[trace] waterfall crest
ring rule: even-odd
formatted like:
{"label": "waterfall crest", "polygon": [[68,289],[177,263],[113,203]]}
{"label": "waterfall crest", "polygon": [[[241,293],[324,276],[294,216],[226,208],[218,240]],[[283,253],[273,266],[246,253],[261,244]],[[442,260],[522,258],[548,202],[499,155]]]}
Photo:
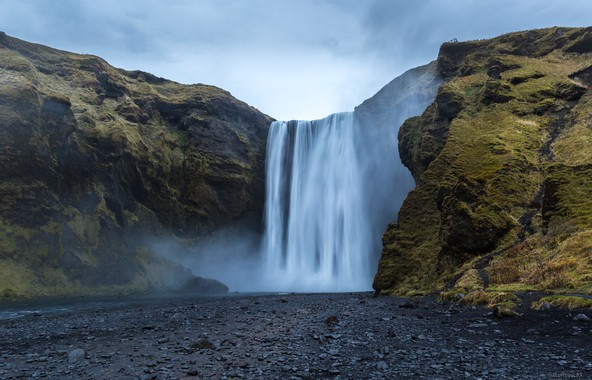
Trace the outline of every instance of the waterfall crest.
{"label": "waterfall crest", "polygon": [[267,149],[267,175],[265,217],[265,232],[263,246],[266,273],[279,289],[286,291],[336,291],[369,290],[371,282],[370,261],[371,233],[363,205],[365,198],[359,153],[356,147],[356,121],[354,113],[337,113],[320,120],[306,121],[273,122],[270,128]]}

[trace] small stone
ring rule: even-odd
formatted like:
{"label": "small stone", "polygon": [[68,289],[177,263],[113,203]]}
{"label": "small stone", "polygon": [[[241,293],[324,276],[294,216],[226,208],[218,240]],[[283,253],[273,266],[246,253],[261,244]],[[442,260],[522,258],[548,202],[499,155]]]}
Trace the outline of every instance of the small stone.
{"label": "small stone", "polygon": [[396,337],[397,335],[394,329],[390,328],[389,328],[387,333],[387,337]]}
{"label": "small stone", "polygon": [[198,370],[194,369],[190,370],[189,369],[186,373],[187,376],[191,376],[194,377],[199,376],[199,374]]}
{"label": "small stone", "polygon": [[518,317],[522,316],[521,315],[521,314],[512,309],[505,307],[497,305],[493,307],[493,316],[496,318]]}
{"label": "small stone", "polygon": [[389,367],[387,363],[383,361],[381,361],[376,364],[377,369],[382,370],[387,370]]}
{"label": "small stone", "polygon": [[213,350],[214,348],[214,344],[208,340],[206,339],[200,339],[192,344],[191,347],[191,348],[196,349],[208,349]]}
{"label": "small stone", "polygon": [[589,317],[585,314],[578,314],[572,319],[575,321],[583,321],[587,322],[590,321],[590,317]]}
{"label": "small stone", "polygon": [[68,360],[71,361],[76,361],[84,358],[86,353],[85,352],[83,349],[79,348],[78,348],[69,352],[68,356]]}
{"label": "small stone", "polygon": [[325,319],[325,324],[330,325],[334,325],[338,323],[339,323],[339,321],[338,317],[333,315],[334,316],[329,316],[329,317]]}

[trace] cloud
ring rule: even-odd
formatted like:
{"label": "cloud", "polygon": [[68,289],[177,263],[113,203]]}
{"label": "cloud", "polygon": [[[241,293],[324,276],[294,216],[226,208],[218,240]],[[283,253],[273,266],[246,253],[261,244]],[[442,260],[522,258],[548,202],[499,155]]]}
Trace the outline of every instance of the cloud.
{"label": "cloud", "polygon": [[557,26],[587,26],[589,19],[588,15],[592,8],[592,3],[585,1],[573,1],[568,4],[554,1],[532,0],[465,1],[453,0],[425,0],[412,3],[383,0],[375,0],[369,7],[364,20],[364,25],[370,36],[368,50],[381,54],[383,58],[397,61],[404,65],[409,62],[415,66],[430,56],[435,56],[440,44],[454,38],[465,40],[489,38],[505,33],[521,30]]}
{"label": "cloud", "polygon": [[0,12],[0,24],[9,35],[67,50],[99,55],[114,65],[128,69],[140,69],[184,83],[206,83],[219,86],[276,118],[319,118],[333,112],[350,110],[405,70],[435,59],[440,44],[453,38],[461,40],[491,37],[511,31],[559,25],[570,26],[585,26],[592,11],[592,3],[583,0],[566,3],[548,0],[497,1],[451,0],[419,0],[415,2],[384,0],[308,0],[288,1],[266,0],[178,0],[174,1],[154,0],[52,1],[2,0]]}

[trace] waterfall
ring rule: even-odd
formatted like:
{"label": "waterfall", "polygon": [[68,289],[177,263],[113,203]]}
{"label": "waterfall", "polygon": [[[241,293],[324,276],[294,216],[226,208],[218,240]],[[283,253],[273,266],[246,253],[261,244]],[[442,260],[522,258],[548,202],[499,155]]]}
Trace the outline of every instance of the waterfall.
{"label": "waterfall", "polygon": [[266,274],[278,289],[288,291],[336,291],[369,290],[371,285],[370,254],[372,247],[370,227],[364,206],[366,198],[359,153],[356,147],[356,132],[357,124],[354,113],[337,113],[320,120],[304,121],[275,122],[270,126],[267,149],[265,227],[263,246]]}

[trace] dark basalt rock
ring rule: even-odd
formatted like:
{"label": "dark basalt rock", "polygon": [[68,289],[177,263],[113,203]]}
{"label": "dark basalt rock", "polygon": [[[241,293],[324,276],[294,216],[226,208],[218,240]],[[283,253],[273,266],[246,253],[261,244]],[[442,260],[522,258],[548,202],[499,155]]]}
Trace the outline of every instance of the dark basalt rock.
{"label": "dark basalt rock", "polygon": [[201,295],[208,294],[223,294],[228,293],[229,289],[226,285],[221,282],[216,280],[199,277],[192,277],[179,290],[180,293]]}
{"label": "dark basalt rock", "polygon": [[443,91],[439,91],[436,100],[440,114],[446,118],[449,121],[456,117],[462,109],[462,104],[457,94],[450,92]]}
{"label": "dark basalt rock", "polygon": [[495,294],[487,290],[490,285],[511,289],[523,286],[543,290],[569,288],[584,291],[591,286],[587,258],[592,227],[591,149],[586,149],[592,138],[589,127],[591,71],[586,55],[590,50],[591,28],[550,28],[508,34],[488,40],[444,43],[440,50],[436,66],[444,79],[435,101],[419,116],[405,120],[399,131],[399,149],[401,160],[412,172],[417,185],[407,196],[398,214],[397,223],[389,226],[383,237],[383,250],[373,285],[377,294],[423,294],[444,289],[454,295],[456,285],[478,276],[484,299]]}
{"label": "dark basalt rock", "polygon": [[482,102],[487,105],[495,103],[504,103],[510,101],[514,97],[510,95],[511,91],[511,86],[503,82],[495,80],[488,80],[485,84],[483,97]]}
{"label": "dark basalt rock", "polygon": [[569,76],[571,77],[569,78],[579,81],[589,87],[592,86],[592,66],[589,66],[576,72]]}
{"label": "dark basalt rock", "polygon": [[183,85],[143,72],[116,69],[98,57],[69,53],[30,43],[0,34],[0,45],[0,211],[0,266],[19,274],[5,286],[20,295],[48,295],[63,292],[128,292],[133,283],[133,292],[167,286],[177,269],[165,260],[154,256],[141,237],[147,234],[173,238],[197,239],[217,227],[248,215],[262,216],[264,196],[264,159],[267,130],[272,119],[216,87],[204,85]]}
{"label": "dark basalt rock", "polygon": [[575,35],[575,41],[569,46],[565,50],[566,52],[571,53],[583,54],[592,52],[592,29],[591,27],[584,29]]}

